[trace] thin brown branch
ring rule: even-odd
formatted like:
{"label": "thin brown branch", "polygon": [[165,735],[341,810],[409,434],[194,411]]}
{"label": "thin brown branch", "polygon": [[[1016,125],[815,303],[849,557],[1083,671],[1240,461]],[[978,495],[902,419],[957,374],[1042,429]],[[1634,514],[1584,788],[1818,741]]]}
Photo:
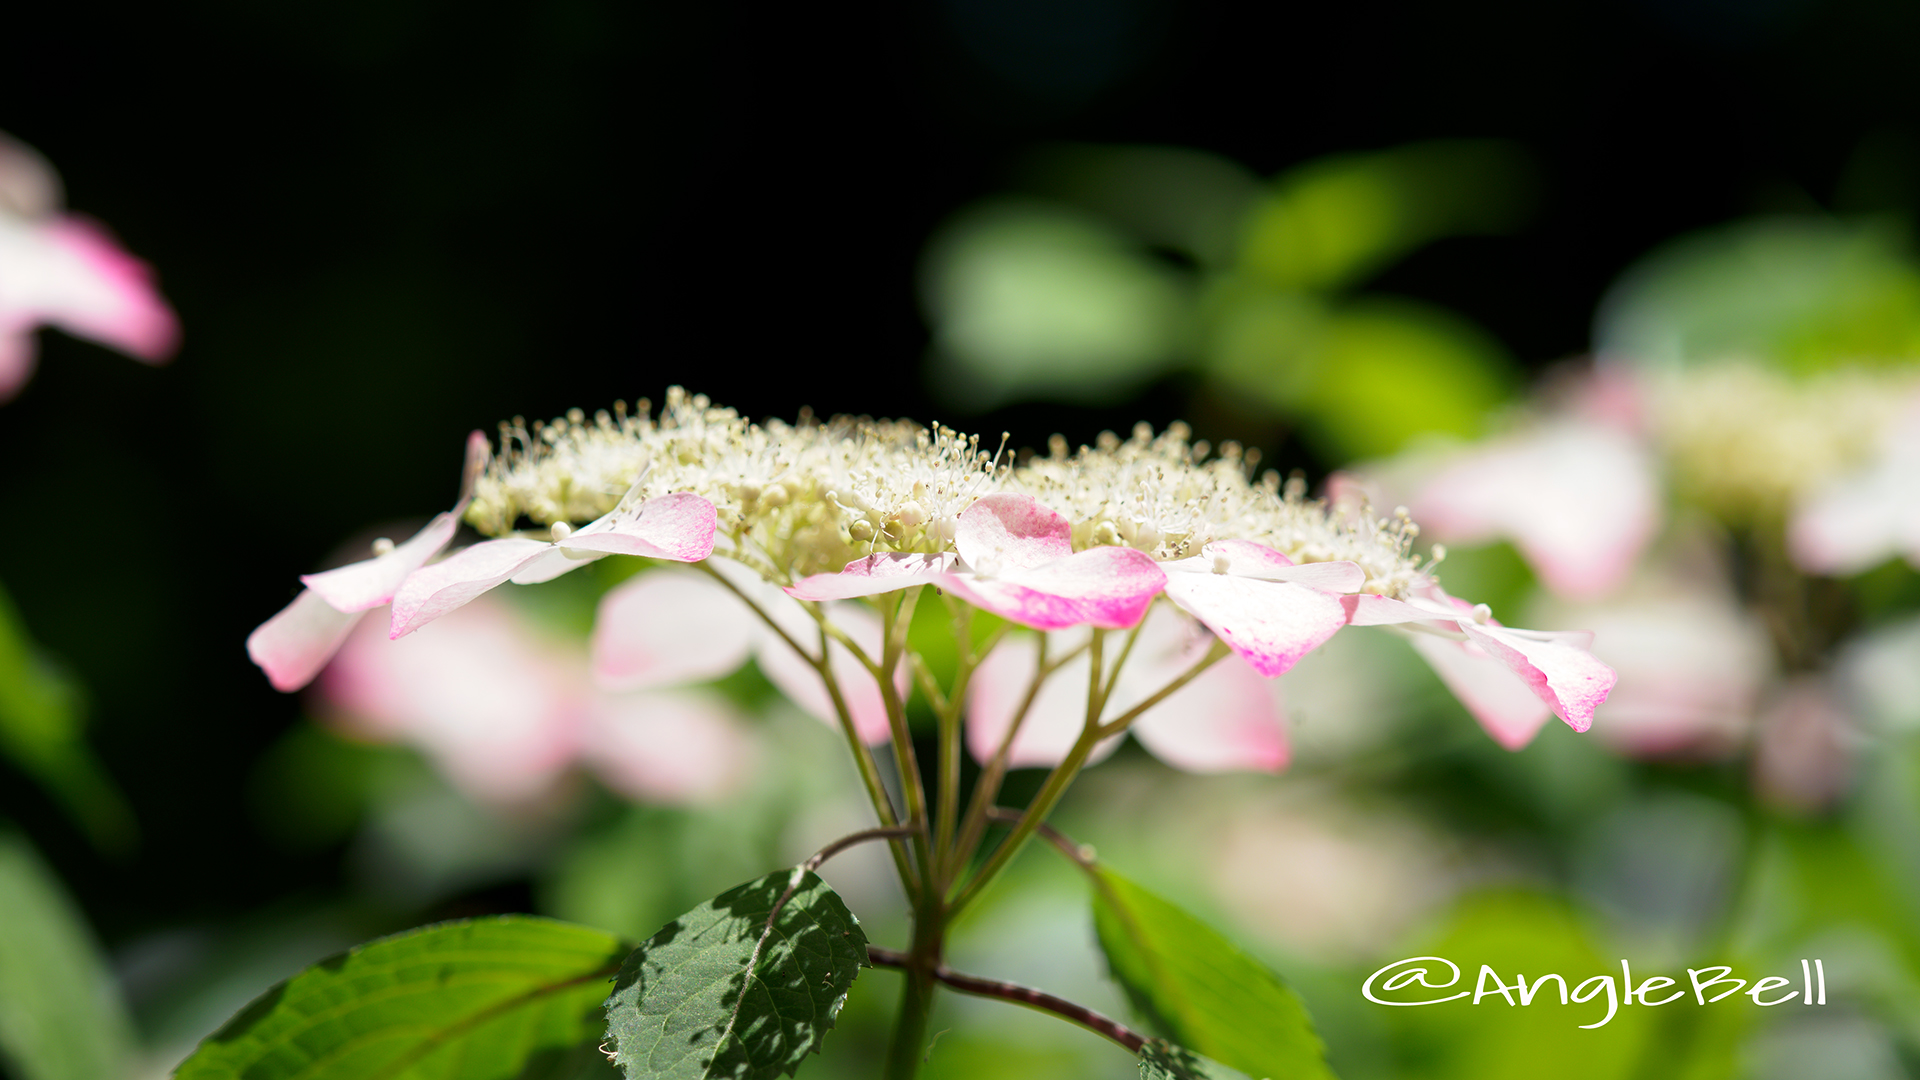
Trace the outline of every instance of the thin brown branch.
{"label": "thin brown branch", "polygon": [[[1003,1000],[1053,1014],[1108,1039],[1137,1055],[1146,1043],[1145,1037],[1114,1020],[1088,1008],[1036,989],[1005,981],[988,979],[957,972],[943,965],[934,970],[934,978],[960,992]],[[908,954],[869,944],[868,955],[870,962],[877,966],[905,968],[910,964]]]}

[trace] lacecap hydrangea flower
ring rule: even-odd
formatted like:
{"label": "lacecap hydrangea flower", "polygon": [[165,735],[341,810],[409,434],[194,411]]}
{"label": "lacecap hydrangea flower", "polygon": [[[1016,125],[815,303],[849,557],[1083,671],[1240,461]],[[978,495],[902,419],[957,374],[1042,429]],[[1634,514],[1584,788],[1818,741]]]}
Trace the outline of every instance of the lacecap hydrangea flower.
{"label": "lacecap hydrangea flower", "polygon": [[[1143,742],[1175,763],[1194,768],[1278,768],[1285,763],[1284,732],[1269,695],[1249,692],[1349,625],[1391,625],[1410,633],[1464,703],[1505,746],[1521,746],[1550,713],[1585,731],[1615,676],[1586,650],[1583,636],[1504,628],[1485,607],[1448,597],[1412,545],[1418,529],[1403,510],[1389,517],[1307,499],[1303,481],[1254,474],[1254,456],[1229,443],[1215,453],[1180,424],[1157,434],[1145,426],[1073,451],[1060,438],[1025,462],[945,427],[844,417],[757,424],[676,387],[656,416],[649,405],[505,426],[454,513],[486,538],[428,562],[445,542],[437,525],[355,572],[384,579],[342,607],[321,575],[305,579],[338,616],[392,602],[391,637],[432,631],[432,622],[502,584],[534,585],[613,553],[711,570],[703,579],[666,579],[649,570],[606,597],[594,643],[596,672],[612,684],[646,681],[648,670],[721,672],[751,655],[804,706],[828,719],[841,712],[866,743],[887,741],[884,678],[903,697],[908,673],[872,665],[885,649],[878,621],[861,601],[924,586],[1018,626],[1058,637],[1053,656],[1067,656],[1092,633],[1129,631],[1127,648],[1101,662],[1171,672],[1217,643],[1232,655],[1160,701],[1141,680],[1118,673],[1109,685],[1108,712],[1139,705]],[[327,615],[328,630],[280,651],[252,650],[277,687],[293,689],[317,672],[345,632]],[[1011,722],[1000,704],[1010,696],[988,656],[971,690],[970,740],[979,756]],[[1041,639],[1022,634],[1002,639],[998,674],[1019,680],[1037,664],[1016,659]],[[1016,761],[1045,761],[1044,720],[1037,715]],[[822,647],[835,674],[830,711],[819,674]],[[780,658],[793,652],[805,663],[783,677]],[[1205,700],[1209,716],[1181,718]]]}

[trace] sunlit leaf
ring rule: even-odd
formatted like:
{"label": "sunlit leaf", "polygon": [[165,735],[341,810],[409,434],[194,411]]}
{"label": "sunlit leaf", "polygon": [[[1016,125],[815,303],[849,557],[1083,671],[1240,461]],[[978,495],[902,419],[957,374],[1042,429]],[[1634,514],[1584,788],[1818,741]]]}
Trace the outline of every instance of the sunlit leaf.
{"label": "sunlit leaf", "polygon": [[96,760],[83,738],[84,716],[80,688],[37,650],[8,595],[0,588],[0,751],[45,787],[97,845],[108,850],[123,850],[131,844],[135,830],[134,818],[115,785]]}
{"label": "sunlit leaf", "polygon": [[579,1047],[599,1044],[604,1028],[601,1008],[610,982],[631,945],[603,931],[528,916],[505,916],[440,924],[373,941],[320,963],[267,991],[201,1044],[176,1073],[177,1080],[371,1080],[517,1080],[525,1069],[541,1075],[578,1076]]}
{"label": "sunlit leaf", "polygon": [[1518,381],[1516,365],[1496,340],[1470,323],[1439,308],[1409,301],[1376,299],[1331,306],[1306,294],[1284,294],[1244,287],[1225,297],[1208,357],[1209,370],[1248,400],[1301,420],[1317,449],[1337,460],[1392,454],[1420,435],[1438,434],[1469,438],[1481,433],[1490,412],[1508,398]]}
{"label": "sunlit leaf", "polygon": [[[620,971],[616,990],[607,1003],[610,1044],[627,1078],[762,1080],[794,1071],[831,1028],[861,967],[866,966],[866,938],[856,919],[821,878],[797,869],[779,872],[729,890],[673,921],[633,952]],[[775,915],[776,905],[790,887],[793,891]]]}
{"label": "sunlit leaf", "polygon": [[1416,144],[1379,152],[1317,159],[1283,174],[1246,223],[1241,266],[1267,283],[1286,289],[1334,289],[1356,283],[1421,245],[1446,236],[1506,232],[1518,224],[1529,208],[1532,182],[1529,164],[1517,148],[1500,142],[1447,141]]}
{"label": "sunlit leaf", "polygon": [[1249,1080],[1244,1073],[1220,1064],[1183,1048],[1158,1040],[1152,1040],[1141,1050],[1139,1071],[1143,1080]]}
{"label": "sunlit leaf", "polygon": [[0,1056],[16,1080],[114,1080],[127,1074],[132,1034],[114,983],[96,949],[84,921],[58,882],[24,838],[11,832],[0,832]]}
{"label": "sunlit leaf", "polygon": [[1179,359],[1191,337],[1192,301],[1181,272],[1148,256],[1146,252],[1097,219],[1067,207],[1037,202],[1000,202],[979,207],[951,223],[929,249],[922,275],[924,303],[935,330],[936,372],[944,396],[981,409],[1012,399],[1040,397],[1084,403],[1118,402]]}
{"label": "sunlit leaf", "polygon": [[1743,222],[1682,238],[1652,253],[1623,274],[1604,299],[1595,326],[1595,345],[1598,352],[1645,365],[1668,366],[1733,358],[1769,362],[1792,371],[1805,372],[1846,364],[1906,362],[1920,358],[1920,269],[1894,230],[1879,224],[1849,224],[1821,218],[1774,218]]}
{"label": "sunlit leaf", "polygon": [[[1121,984],[1137,1011],[1178,1044],[1250,1076],[1309,1080],[1333,1076],[1324,1061],[1324,1048],[1302,1001],[1273,971],[1187,912],[1104,868],[1099,868],[1094,900],[1096,931],[1114,978]],[[1232,1073],[1172,1072],[1170,1076],[1227,1076]]]}

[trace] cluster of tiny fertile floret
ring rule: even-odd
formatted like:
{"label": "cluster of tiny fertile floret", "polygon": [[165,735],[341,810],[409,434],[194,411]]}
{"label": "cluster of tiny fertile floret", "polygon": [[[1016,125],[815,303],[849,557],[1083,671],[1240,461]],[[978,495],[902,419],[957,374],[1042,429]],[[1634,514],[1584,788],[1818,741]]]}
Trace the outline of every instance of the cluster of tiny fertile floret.
{"label": "cluster of tiny fertile floret", "polygon": [[1143,423],[1124,441],[1110,433],[1073,453],[1057,435],[1046,454],[1012,467],[1002,450],[987,452],[978,439],[943,427],[861,418],[753,424],[702,397],[672,388],[657,418],[646,400],[587,418],[579,409],[549,423],[502,424],[500,450],[475,484],[465,519],[485,534],[506,535],[528,523],[537,527],[582,523],[664,493],[690,491],[716,505],[719,552],[755,565],[777,582],[834,570],[869,553],[950,551],[958,516],[982,496],[997,492],[1025,493],[1070,519],[1075,549],[1125,544],[1164,560],[1196,555],[1211,540],[1235,538],[1265,543],[1299,562],[1352,560],[1368,572],[1367,592],[1400,596],[1427,580],[1427,569],[1410,552],[1417,528],[1401,514],[1389,519],[1306,499],[1303,481],[1282,482],[1270,471],[1256,483],[1248,477],[1258,455],[1228,442],[1215,457],[1179,423],[1157,436]]}
{"label": "cluster of tiny fertile floret", "polygon": [[1846,369],[1797,380],[1753,364],[1726,362],[1671,374],[1656,383],[1652,397],[1655,432],[1672,464],[1676,486],[1689,498],[1725,519],[1738,522],[1777,518],[1802,496],[1871,458],[1888,426],[1911,397],[1915,381],[1908,375]]}

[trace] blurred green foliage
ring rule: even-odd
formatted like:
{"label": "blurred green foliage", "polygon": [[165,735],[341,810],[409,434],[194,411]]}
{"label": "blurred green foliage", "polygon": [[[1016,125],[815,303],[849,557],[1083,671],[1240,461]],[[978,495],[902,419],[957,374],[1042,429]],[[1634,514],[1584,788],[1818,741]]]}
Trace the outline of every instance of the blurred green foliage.
{"label": "blurred green foliage", "polygon": [[84,919],[54,875],[23,837],[9,829],[0,831],[0,1059],[18,1080],[104,1080],[124,1075],[133,1060],[133,1032],[114,981]]}
{"label": "blurred green foliage", "polygon": [[116,785],[97,761],[84,739],[84,696],[81,688],[68,674],[34,645],[10,597],[0,588],[0,751],[47,790],[100,850],[124,854],[137,839],[137,822]]}
{"label": "blurred green foliage", "polygon": [[1151,147],[1067,147],[1037,157],[1024,196],[989,200],[957,215],[928,248],[922,272],[923,301],[935,330],[932,378],[945,396],[971,409],[1030,399],[1096,404],[1117,402],[1169,371],[1189,371],[1249,408],[1297,425],[1320,452],[1339,459],[1390,453],[1425,433],[1473,436],[1518,384],[1517,366],[1495,337],[1431,303],[1351,292],[1401,257],[1446,236],[1507,233],[1523,221],[1532,200],[1532,175],[1524,156],[1506,143],[1453,141],[1315,160],[1262,183],[1238,164],[1194,150]]}
{"label": "blurred green foliage", "polygon": [[1640,261],[1620,278],[1600,305],[1593,340],[1598,353],[1657,368],[1728,359],[1759,362],[1799,375],[1838,366],[1905,364],[1920,358],[1920,267],[1910,249],[1905,221],[1897,218],[1846,220],[1807,216],[1747,220],[1680,238]]}

